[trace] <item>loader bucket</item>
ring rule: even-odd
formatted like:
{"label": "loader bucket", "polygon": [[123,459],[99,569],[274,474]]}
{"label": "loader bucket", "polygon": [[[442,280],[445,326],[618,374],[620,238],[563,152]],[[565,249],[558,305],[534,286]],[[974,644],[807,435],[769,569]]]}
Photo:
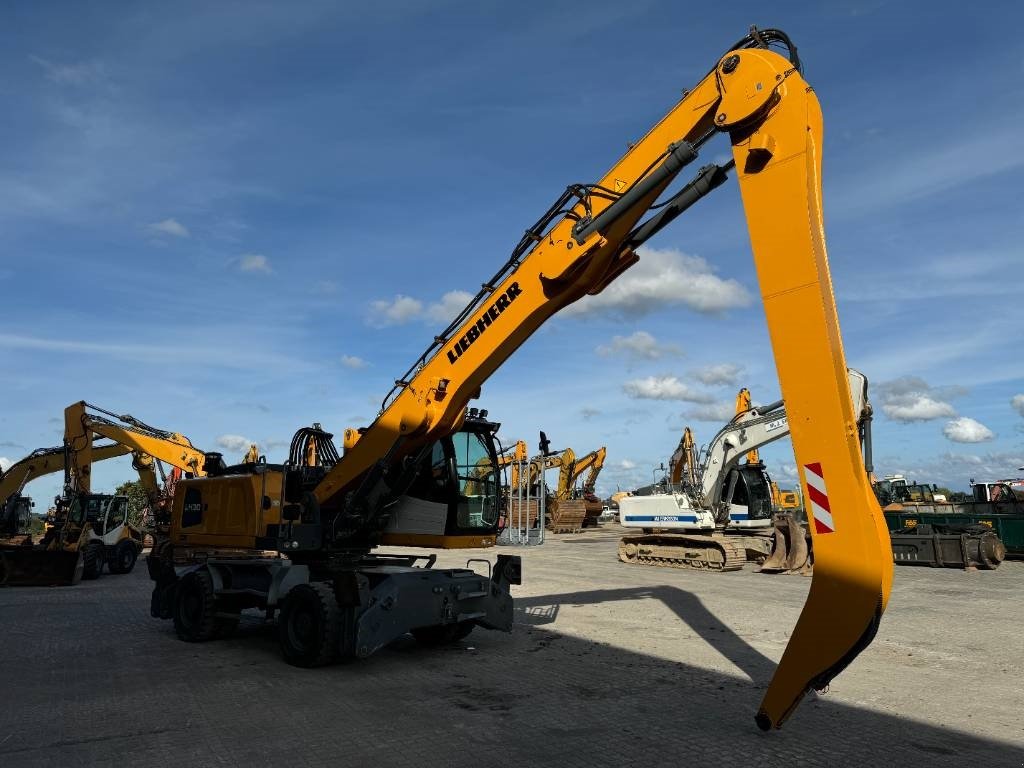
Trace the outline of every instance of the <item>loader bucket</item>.
{"label": "loader bucket", "polygon": [[773,534],[772,551],[760,569],[760,573],[772,573],[808,575],[811,571],[810,551],[804,529],[795,519],[788,515],[779,515],[773,522]]}
{"label": "loader bucket", "polygon": [[68,586],[76,584],[81,580],[83,567],[80,552],[52,551],[26,546],[0,547],[0,586]]}

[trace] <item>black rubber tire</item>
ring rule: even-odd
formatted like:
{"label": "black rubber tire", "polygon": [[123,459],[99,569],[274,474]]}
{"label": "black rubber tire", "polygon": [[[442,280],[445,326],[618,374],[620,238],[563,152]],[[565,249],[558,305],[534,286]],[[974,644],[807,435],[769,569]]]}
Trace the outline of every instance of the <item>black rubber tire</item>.
{"label": "black rubber tire", "polygon": [[329,583],[314,582],[295,586],[287,595],[278,620],[278,633],[280,649],[285,661],[294,666],[307,668],[323,666],[331,663],[338,657],[341,631],[341,612],[333,588]]}
{"label": "black rubber tire", "polygon": [[126,539],[121,541],[115,546],[112,558],[109,564],[109,569],[111,573],[118,574],[128,574],[134,569],[138,555],[138,549],[134,541]]}
{"label": "black rubber tire", "polygon": [[83,565],[82,580],[94,580],[100,577],[105,559],[102,545],[92,544],[87,544],[84,549],[82,554],[83,560]]}
{"label": "black rubber tire", "polygon": [[216,599],[211,575],[205,570],[197,570],[189,573],[182,577],[177,586],[174,600],[173,613],[174,626],[179,639],[188,642],[204,642],[216,637]]}
{"label": "black rubber tire", "polygon": [[410,631],[419,644],[432,647],[450,644],[467,637],[476,625],[471,621],[417,628]]}

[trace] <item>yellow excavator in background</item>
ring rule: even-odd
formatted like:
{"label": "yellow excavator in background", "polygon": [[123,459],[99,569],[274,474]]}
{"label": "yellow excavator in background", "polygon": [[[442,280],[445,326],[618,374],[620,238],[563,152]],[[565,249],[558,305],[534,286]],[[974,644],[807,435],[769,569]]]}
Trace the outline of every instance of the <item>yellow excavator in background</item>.
{"label": "yellow excavator in background", "polygon": [[[46,475],[66,471],[67,452],[63,446],[35,450],[0,474],[0,586],[25,586],[75,583],[83,574],[90,579],[99,575],[94,566],[87,574],[79,567],[78,543],[64,551],[48,551],[45,544],[35,545],[32,528],[32,514],[33,500],[22,493],[28,483]],[[95,462],[130,454],[130,447],[114,444],[103,444],[92,447]],[[133,455],[133,465],[144,466],[146,457]],[[54,520],[47,520],[44,541],[54,526]]]}
{"label": "yellow excavator in background", "polygon": [[[143,530],[130,519],[128,497],[91,492],[92,465],[97,461],[131,453],[135,470],[146,493],[155,524],[155,550],[165,545],[169,517],[168,500],[163,498],[157,475],[157,460],[181,469],[191,476],[202,476],[208,462],[223,462],[219,454],[205,454],[196,448],[182,435],[155,429],[129,416],[122,417],[79,401],[65,409],[65,435],[63,447],[48,452],[44,460],[24,461],[32,470],[18,470],[26,477],[63,470],[65,474],[65,489],[58,501],[52,524],[37,545],[4,550],[8,585],[67,585],[76,583],[80,578],[95,579],[107,565],[111,573],[128,573],[132,571],[142,548]],[[100,438],[110,439],[114,444],[98,444]]]}
{"label": "yellow excavator in background", "polygon": [[[0,470],[0,542],[17,545],[22,544],[27,533],[28,515],[34,503],[22,493],[27,485],[37,478],[66,470],[66,453],[63,446],[38,449],[11,465],[6,471]],[[119,445],[103,445],[93,448],[96,462],[130,453],[130,448]]]}
{"label": "yellow excavator in background", "polygon": [[695,441],[690,427],[686,426],[680,441],[669,462],[669,484],[676,488],[685,482],[692,486],[697,486],[697,461]]}
{"label": "yellow excavator in background", "polygon": [[546,505],[546,527],[554,533],[579,533],[582,529],[586,515],[586,506],[583,499],[575,497],[574,486],[576,457],[573,449],[567,447],[557,456],[551,458],[555,460],[549,465],[559,467],[558,483],[549,495]]}
{"label": "yellow excavator in background", "polygon": [[[893,568],[885,522],[865,474],[826,253],[821,203],[822,120],[817,98],[802,76],[796,49],[782,31],[752,29],[595,184],[571,184],[517,245],[509,259],[396,383],[370,426],[345,431],[344,454],[329,466],[262,465],[180,481],[175,492],[168,547],[152,570],[154,616],[173,619],[178,636],[191,642],[213,638],[238,611],[252,607],[276,616],[281,654],[295,666],[318,666],[342,656],[364,657],[407,632],[428,643],[452,641],[480,626],[509,631],[514,613],[508,585],[521,582],[520,559],[500,554],[488,577],[470,569],[421,567],[417,556],[375,552],[395,504],[420,478],[453,466],[434,454],[436,444],[465,434],[468,404],[491,374],[555,313],[588,294],[597,294],[642,257],[639,247],[734,173],[738,179],[771,340],[801,479],[811,478],[815,569],[807,601],[756,716],[760,728],[780,727],[810,689],[822,689],[872,641],[890,594]],[[693,179],[677,188],[671,184],[715,136],[729,137],[733,160],[702,167]],[[459,465],[475,469],[485,450],[497,466],[497,451],[482,444],[457,452]],[[496,508],[501,493],[495,481],[492,497],[467,499],[474,509]]]}
{"label": "yellow excavator in background", "polygon": [[801,507],[800,495],[797,491],[791,490],[780,489],[776,482],[772,480],[771,485],[772,510],[786,512],[794,510],[799,510]]}
{"label": "yellow excavator in background", "polygon": [[[585,517],[582,523],[583,527],[597,526],[597,520],[603,511],[603,504],[600,498],[595,493],[597,479],[603,467],[607,452],[606,447],[602,446],[598,449],[587,454],[574,462],[570,482],[573,498],[583,500]],[[584,471],[588,475],[583,478]]]}

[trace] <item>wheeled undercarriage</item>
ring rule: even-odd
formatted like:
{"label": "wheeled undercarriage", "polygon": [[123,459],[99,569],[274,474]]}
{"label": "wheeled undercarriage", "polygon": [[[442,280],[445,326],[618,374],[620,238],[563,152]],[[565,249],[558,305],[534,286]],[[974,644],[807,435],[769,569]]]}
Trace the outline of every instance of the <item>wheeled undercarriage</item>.
{"label": "wheeled undercarriage", "polygon": [[[465,568],[434,568],[437,555],[368,554],[352,565],[332,568],[326,564],[296,564],[282,556],[256,557],[226,553],[197,562],[174,562],[158,555],[147,560],[155,584],[150,611],[155,618],[173,619],[177,635],[185,641],[198,642],[225,637],[237,628],[243,609],[260,609],[268,621],[276,618],[282,657],[290,664],[303,667],[323,666],[341,658],[365,658],[406,633],[412,633],[418,641],[430,645],[455,641],[468,635],[477,626],[511,632],[514,609],[509,586],[521,583],[521,562],[518,556],[499,555],[493,565],[487,560],[470,560]],[[468,566],[475,564],[488,566],[486,575]]]}

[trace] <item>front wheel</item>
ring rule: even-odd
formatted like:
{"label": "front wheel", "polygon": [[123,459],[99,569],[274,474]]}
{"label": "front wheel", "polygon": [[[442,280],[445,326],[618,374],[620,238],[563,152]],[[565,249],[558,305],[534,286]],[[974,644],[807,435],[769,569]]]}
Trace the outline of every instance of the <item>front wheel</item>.
{"label": "front wheel", "polygon": [[323,666],[334,661],[339,651],[341,628],[341,613],[333,588],[327,583],[315,582],[296,586],[287,594],[278,623],[278,635],[282,656],[287,663],[300,667],[314,667]]}
{"label": "front wheel", "polygon": [[135,542],[129,539],[124,539],[116,545],[112,559],[110,563],[110,569],[112,573],[121,574],[127,574],[132,571],[136,563],[138,555],[138,550]]}
{"label": "front wheel", "polygon": [[91,544],[85,547],[83,551],[83,567],[82,578],[86,580],[93,580],[98,579],[102,572],[104,561],[103,545]]}

